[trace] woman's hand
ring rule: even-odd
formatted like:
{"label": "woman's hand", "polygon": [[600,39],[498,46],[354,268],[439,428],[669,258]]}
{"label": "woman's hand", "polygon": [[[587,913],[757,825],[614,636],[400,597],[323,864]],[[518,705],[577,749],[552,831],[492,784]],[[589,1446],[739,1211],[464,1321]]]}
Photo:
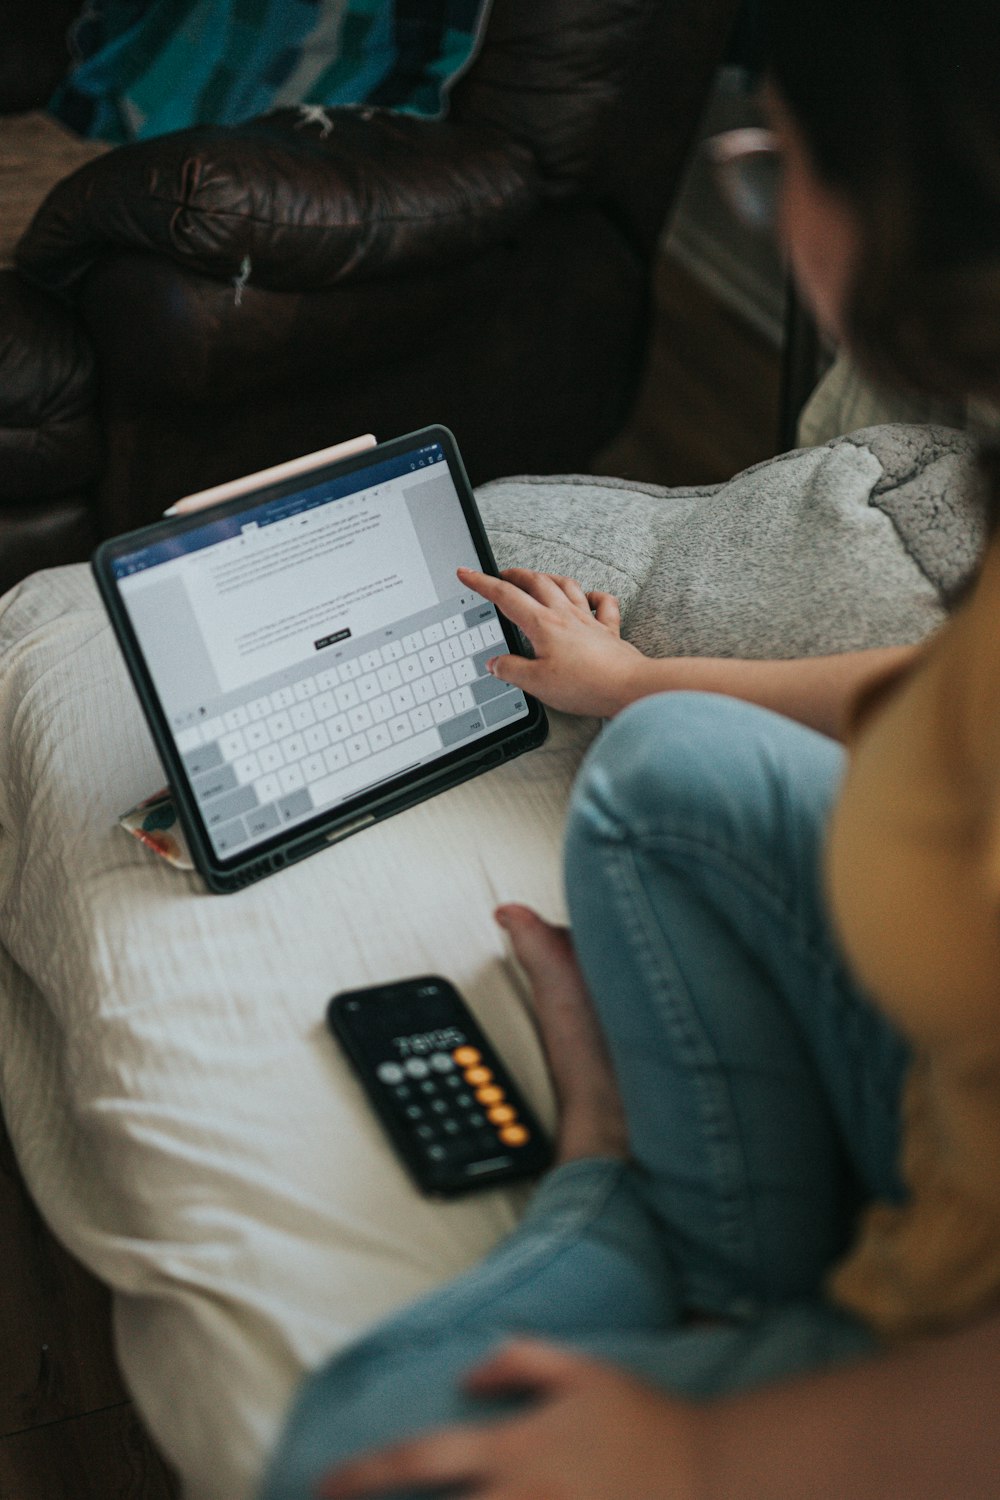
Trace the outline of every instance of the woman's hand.
{"label": "woman's hand", "polygon": [[470,1375],[466,1389],[481,1397],[532,1392],[537,1403],[513,1416],[482,1425],[447,1428],[360,1458],[327,1476],[317,1490],[324,1500],[360,1500],[387,1492],[439,1490],[481,1500],[677,1500],[690,1500],[695,1494],[701,1416],[698,1408],[667,1397],[611,1366],[547,1344],[520,1339]]}
{"label": "woman's hand", "polygon": [[472,569],[459,568],[459,580],[491,602],[526,635],[536,653],[534,661],[515,655],[499,655],[489,665],[494,676],[526,691],[554,709],[579,715],[610,716],[647,691],[641,685],[649,661],[636,648],[621,640],[619,605],[614,595],[598,592],[586,593],[574,579],[517,568],[506,570],[499,579]]}

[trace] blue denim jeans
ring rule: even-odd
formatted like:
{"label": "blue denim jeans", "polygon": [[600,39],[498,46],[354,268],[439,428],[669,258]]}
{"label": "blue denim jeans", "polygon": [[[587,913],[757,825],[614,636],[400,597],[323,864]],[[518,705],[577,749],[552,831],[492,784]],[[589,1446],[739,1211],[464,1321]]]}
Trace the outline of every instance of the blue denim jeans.
{"label": "blue denim jeans", "polygon": [[[842,752],[831,741],[778,716],[720,696],[676,693],[644,700],[614,719],[588,755],[573,794],[566,846],[566,879],[575,946],[612,1051],[628,1115],[632,1161],[576,1161],[549,1174],[519,1228],[480,1265],[389,1320],[307,1380],[295,1404],[265,1486],[265,1500],[306,1500],[319,1473],[353,1453],[439,1424],[475,1420],[511,1405],[471,1400],[460,1391],[461,1375],[506,1337],[520,1332],[561,1341],[617,1363],[666,1389],[697,1397],[739,1389],[866,1352],[872,1336],[822,1297],[825,1274],[848,1245],[859,1206],[874,1197],[896,1198],[899,1102],[906,1048],[858,988],[838,953],[822,894],[821,841],[842,770]],[[690,1323],[691,1311],[713,1314],[721,1323]]]}

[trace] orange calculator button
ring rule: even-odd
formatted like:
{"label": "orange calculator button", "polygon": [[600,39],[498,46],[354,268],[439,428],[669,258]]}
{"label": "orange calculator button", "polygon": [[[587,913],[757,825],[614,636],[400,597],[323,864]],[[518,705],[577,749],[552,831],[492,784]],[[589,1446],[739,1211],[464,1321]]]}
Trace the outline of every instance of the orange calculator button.
{"label": "orange calculator button", "polygon": [[529,1140],[529,1132],[522,1124],[510,1124],[499,1131],[499,1138],[507,1146],[521,1146]]}
{"label": "orange calculator button", "polygon": [[510,1105],[502,1104],[489,1109],[487,1117],[491,1123],[498,1126],[513,1123],[517,1118],[516,1112]]}
{"label": "orange calculator button", "polygon": [[484,1105],[496,1105],[502,1103],[505,1096],[503,1090],[494,1084],[478,1089],[475,1096],[478,1102]]}
{"label": "orange calculator button", "polygon": [[476,1049],[470,1046],[461,1046],[452,1053],[453,1060],[461,1067],[473,1067],[481,1061],[481,1053]]}
{"label": "orange calculator button", "polygon": [[493,1079],[493,1075],[490,1069],[480,1066],[470,1068],[465,1072],[464,1076],[469,1085],[474,1086],[480,1086],[490,1083]]}

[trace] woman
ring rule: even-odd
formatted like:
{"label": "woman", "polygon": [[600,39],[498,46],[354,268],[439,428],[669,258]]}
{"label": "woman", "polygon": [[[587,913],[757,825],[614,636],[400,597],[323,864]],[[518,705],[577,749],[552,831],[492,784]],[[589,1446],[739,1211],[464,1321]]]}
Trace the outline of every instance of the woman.
{"label": "woman", "polygon": [[[571,806],[566,863],[573,940],[518,906],[497,913],[528,975],[561,1106],[559,1160],[519,1230],[477,1269],[385,1324],[308,1384],[278,1456],[268,1496],[305,1495],[319,1477],[329,1498],[448,1492],[484,1500],[662,1500],[666,1497],[924,1497],[993,1496],[1000,1460],[994,1398],[1000,1379],[1000,1087],[1000,540],[961,609],[931,645],[799,662],[648,661],[618,638],[616,603],[567,580],[514,571],[501,580],[462,575],[527,632],[536,658],[499,657],[492,670],[564,711],[615,716],[586,761]],[[780,167],[780,226],[800,285],[824,324],[876,372],[940,394],[1000,394],[1000,20],[994,0],[771,0],[771,113]],[[843,724],[852,746],[847,771],[831,734]]]}

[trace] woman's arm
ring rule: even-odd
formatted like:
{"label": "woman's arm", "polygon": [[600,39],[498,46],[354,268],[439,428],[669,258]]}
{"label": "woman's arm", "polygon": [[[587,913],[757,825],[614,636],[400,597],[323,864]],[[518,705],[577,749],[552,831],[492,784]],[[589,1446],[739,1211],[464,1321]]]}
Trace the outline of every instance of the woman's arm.
{"label": "woman's arm", "polygon": [[608,594],[585,593],[576,580],[519,569],[507,570],[499,580],[473,570],[459,569],[461,581],[491,601],[526,634],[536,654],[532,660],[506,654],[493,659],[489,667],[496,676],[529,692],[551,707],[570,713],[610,717],[639,698],[670,690],[709,691],[740,698],[772,710],[835,737],[840,737],[846,709],[866,681],[906,666],[919,650],[914,646],[891,647],[791,660],[767,661],[691,657],[649,658],[621,639],[618,601]]}

